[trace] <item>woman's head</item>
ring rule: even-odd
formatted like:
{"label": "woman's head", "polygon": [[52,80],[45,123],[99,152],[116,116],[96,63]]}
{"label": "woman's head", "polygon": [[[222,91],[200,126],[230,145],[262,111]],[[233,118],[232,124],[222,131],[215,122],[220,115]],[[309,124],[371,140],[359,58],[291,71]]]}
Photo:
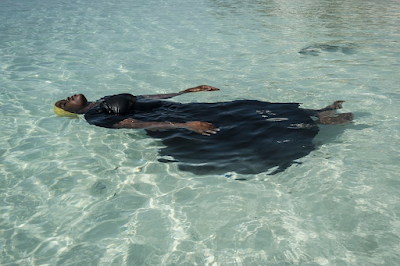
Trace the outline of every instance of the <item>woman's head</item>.
{"label": "woman's head", "polygon": [[86,106],[88,102],[86,98],[83,94],[75,94],[63,100],[57,101],[55,104],[55,106],[64,110],[68,112],[75,113],[80,113],[81,110]]}

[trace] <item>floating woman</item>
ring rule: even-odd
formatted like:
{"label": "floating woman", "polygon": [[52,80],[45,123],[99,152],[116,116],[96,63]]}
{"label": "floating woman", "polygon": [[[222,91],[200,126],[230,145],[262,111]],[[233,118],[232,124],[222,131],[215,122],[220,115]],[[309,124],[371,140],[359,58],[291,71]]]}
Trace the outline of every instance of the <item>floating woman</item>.
{"label": "floating woman", "polygon": [[300,104],[296,103],[275,103],[252,100],[239,100],[226,102],[208,103],[180,103],[162,100],[188,93],[204,91],[217,91],[217,88],[205,85],[187,89],[177,93],[135,96],[127,93],[104,97],[94,102],[89,102],[83,94],[77,94],[55,103],[54,111],[61,116],[75,116],[82,113],[88,123],[101,127],[114,128],[146,129],[148,135],[160,139],[166,147],[159,150],[161,157],[159,161],[168,163],[177,162],[181,170],[188,171],[198,174],[220,174],[230,172],[234,172],[242,174],[255,174],[265,172],[272,168],[274,173],[283,171],[301,158],[307,155],[316,148],[313,141],[319,130],[318,124],[341,124],[350,122],[354,119],[352,113],[346,113],[336,114],[336,110],[341,109],[343,101],[337,101],[322,109],[315,110],[299,108]]}

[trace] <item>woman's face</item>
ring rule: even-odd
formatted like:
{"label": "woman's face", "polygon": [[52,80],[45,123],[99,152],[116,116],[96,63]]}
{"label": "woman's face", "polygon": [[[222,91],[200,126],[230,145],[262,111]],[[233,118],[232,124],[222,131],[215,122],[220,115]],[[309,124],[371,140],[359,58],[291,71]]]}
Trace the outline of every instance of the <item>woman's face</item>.
{"label": "woman's face", "polygon": [[65,100],[61,100],[55,103],[56,106],[66,111],[74,113],[78,113],[77,112],[85,107],[87,103],[87,99],[86,98],[83,94],[78,94],[77,96],[76,94],[66,98]]}

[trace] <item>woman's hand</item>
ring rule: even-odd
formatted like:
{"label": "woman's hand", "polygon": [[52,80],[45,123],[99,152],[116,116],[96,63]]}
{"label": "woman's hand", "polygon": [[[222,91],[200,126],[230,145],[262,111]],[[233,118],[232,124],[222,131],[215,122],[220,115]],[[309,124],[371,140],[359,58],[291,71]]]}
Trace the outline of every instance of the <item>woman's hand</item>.
{"label": "woman's hand", "polygon": [[196,92],[205,91],[217,91],[220,89],[211,86],[205,85],[202,85],[192,88],[187,89],[181,92],[184,93]]}
{"label": "woman's hand", "polygon": [[127,118],[113,125],[113,128],[141,128],[139,124],[141,121],[136,120],[131,118]]}
{"label": "woman's hand", "polygon": [[192,121],[190,122],[186,122],[185,124],[185,128],[187,128],[187,129],[197,133],[200,134],[208,136],[212,134],[215,134],[220,130],[211,124],[212,123],[197,121]]}

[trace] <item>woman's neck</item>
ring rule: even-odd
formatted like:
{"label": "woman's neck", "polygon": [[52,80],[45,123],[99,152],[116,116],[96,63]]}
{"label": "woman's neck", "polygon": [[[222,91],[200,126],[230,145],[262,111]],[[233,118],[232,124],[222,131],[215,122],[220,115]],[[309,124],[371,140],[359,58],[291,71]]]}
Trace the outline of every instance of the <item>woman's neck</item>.
{"label": "woman's neck", "polygon": [[84,107],[80,110],[77,112],[80,114],[85,114],[89,111],[95,107],[99,105],[99,103],[97,102],[88,102],[85,107]]}

